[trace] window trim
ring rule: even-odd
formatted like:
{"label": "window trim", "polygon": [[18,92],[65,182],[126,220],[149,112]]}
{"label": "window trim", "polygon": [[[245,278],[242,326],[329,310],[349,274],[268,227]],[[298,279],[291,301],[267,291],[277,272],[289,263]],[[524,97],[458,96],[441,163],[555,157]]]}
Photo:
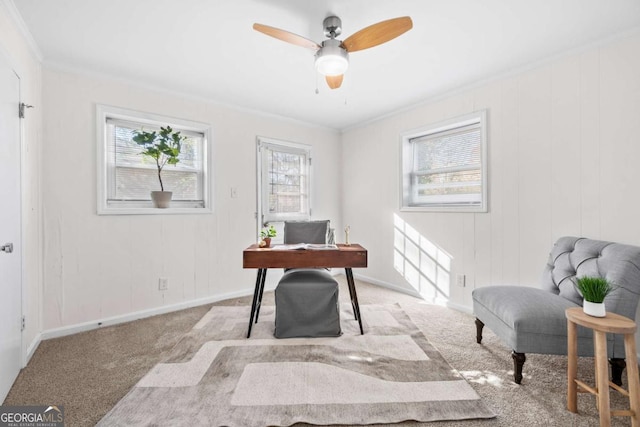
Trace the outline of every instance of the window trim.
{"label": "window trim", "polygon": [[[213,213],[213,171],[213,151],[212,130],[209,124],[170,117],[152,113],[143,112],[100,104],[96,104],[96,151],[97,189],[96,194],[98,215],[153,215],[176,214],[208,214]],[[164,126],[168,125],[179,130],[200,133],[204,135],[203,146],[204,155],[203,160],[203,195],[204,207],[188,206],[174,206],[163,209],[154,208],[151,201],[122,201],[107,203],[109,180],[107,176],[109,172],[107,146],[107,119],[123,120],[156,126]]]}
{"label": "window trim", "polygon": [[[265,137],[257,136],[256,141],[256,183],[257,187],[256,212],[257,232],[261,230],[265,223],[274,222],[281,222],[287,220],[309,220],[312,213],[312,185],[313,177],[312,146],[310,145],[292,142]],[[278,146],[289,149],[292,151],[305,152],[308,158],[308,169],[307,173],[308,177],[306,185],[307,189],[307,207],[308,214],[282,214],[282,218],[277,219],[267,218],[263,210],[264,193],[265,189],[262,184],[262,180],[263,170],[261,148],[265,146]]]}
{"label": "window trim", "polygon": [[[478,111],[400,133],[400,190],[399,195],[400,211],[415,212],[474,212],[479,213],[488,212],[488,160],[487,156],[488,148],[486,110]],[[481,168],[482,174],[481,181],[482,189],[480,194],[482,199],[478,205],[447,204],[437,203],[427,203],[416,205],[411,205],[413,187],[411,179],[413,174],[414,157],[412,144],[411,140],[442,132],[454,130],[475,124],[479,125],[481,141]]]}

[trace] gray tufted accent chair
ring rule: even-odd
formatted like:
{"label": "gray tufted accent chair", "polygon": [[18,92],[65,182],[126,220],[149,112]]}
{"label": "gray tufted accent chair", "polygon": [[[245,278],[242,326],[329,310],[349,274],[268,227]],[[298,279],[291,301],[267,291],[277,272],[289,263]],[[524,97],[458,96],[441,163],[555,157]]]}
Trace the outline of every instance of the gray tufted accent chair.
{"label": "gray tufted accent chair", "polygon": [[[567,331],[565,310],[570,307],[582,306],[583,298],[576,289],[573,281],[575,277],[592,276],[604,277],[615,284],[616,289],[605,298],[606,310],[635,320],[636,312],[640,296],[640,247],[576,237],[562,237],[554,244],[542,275],[541,288],[534,288],[518,286],[492,286],[475,289],[472,294],[477,328],[477,342],[481,343],[483,326],[487,325],[503,342],[513,349],[515,383],[521,384],[522,369],[528,353],[567,355]],[[608,334],[608,354],[612,368],[612,381],[620,386],[622,373],[626,364],[623,336]],[[579,326],[578,355],[583,356],[593,356],[593,344],[592,331]]]}

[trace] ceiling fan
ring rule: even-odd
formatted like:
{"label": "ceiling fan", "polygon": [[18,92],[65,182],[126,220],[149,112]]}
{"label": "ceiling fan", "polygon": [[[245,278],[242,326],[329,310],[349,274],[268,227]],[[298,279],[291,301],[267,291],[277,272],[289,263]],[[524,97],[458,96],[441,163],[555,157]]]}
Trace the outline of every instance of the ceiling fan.
{"label": "ceiling fan", "polygon": [[341,18],[334,16],[329,16],[323,20],[324,34],[329,38],[320,44],[299,35],[277,28],[257,23],[252,26],[254,30],[292,44],[311,49],[315,52],[315,65],[318,72],[324,75],[328,86],[332,89],[340,88],[343,80],[343,76],[349,65],[349,53],[374,47],[389,41],[401,35],[412,28],[413,24],[411,18],[407,16],[382,21],[367,27],[350,36],[343,41],[336,39],[342,32]]}

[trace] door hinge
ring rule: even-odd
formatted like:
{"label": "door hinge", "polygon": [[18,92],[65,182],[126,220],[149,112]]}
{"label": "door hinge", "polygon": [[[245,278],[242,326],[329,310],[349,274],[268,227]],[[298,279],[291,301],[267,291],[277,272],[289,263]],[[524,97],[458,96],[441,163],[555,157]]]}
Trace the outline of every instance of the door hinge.
{"label": "door hinge", "polygon": [[23,314],[21,321],[21,331],[24,331],[26,327],[26,319],[24,315]]}
{"label": "door hinge", "polygon": [[28,108],[35,108],[31,105],[29,105],[24,103],[20,103],[19,106],[19,118],[24,118],[25,116],[25,109]]}

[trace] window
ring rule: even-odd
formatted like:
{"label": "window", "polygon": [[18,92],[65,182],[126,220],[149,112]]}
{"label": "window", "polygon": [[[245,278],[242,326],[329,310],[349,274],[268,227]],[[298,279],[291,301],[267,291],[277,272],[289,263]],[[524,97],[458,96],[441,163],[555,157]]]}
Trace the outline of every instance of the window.
{"label": "window", "polygon": [[259,226],[271,222],[278,222],[288,220],[304,220],[309,219],[311,213],[310,202],[310,182],[311,146],[280,141],[259,137],[257,146],[258,152],[258,182],[259,192],[258,209],[261,220]]}
{"label": "window", "polygon": [[481,111],[423,128],[401,134],[402,191],[401,210],[487,212],[487,165],[486,111]]}
{"label": "window", "polygon": [[[98,214],[151,214],[211,212],[210,183],[210,127],[205,124],[99,105],[97,109],[98,149]],[[141,155],[141,147],[132,140],[136,130],[157,131],[168,125],[187,139],[183,141],[179,161],[176,165],[166,165],[162,170],[162,180],[165,190],[172,192],[171,208],[166,209],[154,209],[151,201],[150,191],[160,190],[157,168],[154,160]]]}

